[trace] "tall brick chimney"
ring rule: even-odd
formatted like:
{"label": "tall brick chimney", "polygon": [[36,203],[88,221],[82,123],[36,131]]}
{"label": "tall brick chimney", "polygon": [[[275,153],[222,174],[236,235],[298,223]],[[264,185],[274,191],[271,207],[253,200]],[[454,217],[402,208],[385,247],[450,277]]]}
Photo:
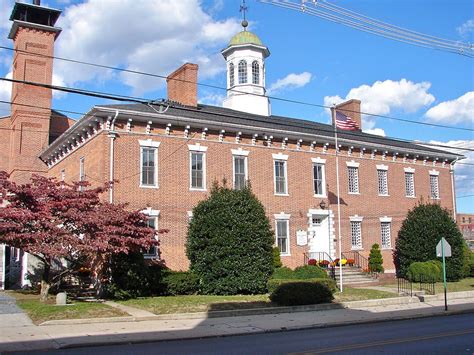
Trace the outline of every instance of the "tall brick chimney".
{"label": "tall brick chimney", "polygon": [[352,99],[337,105],[336,104],[336,109],[342,113],[349,117],[356,122],[359,128],[359,130],[362,130],[361,113],[360,107],[361,103],[361,101],[356,99]]}
{"label": "tall brick chimney", "polygon": [[[18,182],[28,181],[32,173],[42,174],[48,170],[45,165],[38,157],[41,151],[48,146],[51,114],[51,105],[52,93],[51,89],[13,82],[11,99],[12,103],[10,124],[11,132],[10,138],[9,169],[12,179]],[[54,42],[62,30],[54,26],[62,11],[40,6],[38,0],[32,4],[16,2],[12,11],[10,18],[13,23],[8,37],[14,41],[13,79],[51,85],[52,79],[54,48]]]}
{"label": "tall brick chimney", "polygon": [[167,86],[168,100],[175,101],[183,105],[197,107],[197,88],[198,64],[186,63],[176,70],[167,77]]}

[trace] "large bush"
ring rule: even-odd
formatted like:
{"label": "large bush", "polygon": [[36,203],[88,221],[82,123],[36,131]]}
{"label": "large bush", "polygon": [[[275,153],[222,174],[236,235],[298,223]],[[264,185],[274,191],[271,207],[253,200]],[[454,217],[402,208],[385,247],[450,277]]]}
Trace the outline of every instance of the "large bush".
{"label": "large bush", "polygon": [[325,278],[302,279],[275,279],[271,278],[273,279],[268,280],[267,285],[268,293],[271,294],[279,287],[284,284],[288,283],[303,282],[312,282],[321,283],[325,285],[334,293],[337,289],[336,283],[333,279]]}
{"label": "large bush", "polygon": [[383,264],[383,260],[379,245],[376,242],[372,247],[370,251],[368,262],[369,264],[369,270],[372,272],[381,273],[379,272],[384,272]]}
{"label": "large bush", "polygon": [[199,289],[199,280],[193,272],[189,271],[175,271],[167,270],[163,272],[162,282],[164,295],[189,295],[198,293]]}
{"label": "large bush", "polygon": [[327,272],[320,267],[315,265],[306,265],[297,267],[294,271],[287,267],[282,267],[275,270],[272,276],[273,279],[305,279],[324,278],[328,278]]}
{"label": "large bush", "polygon": [[249,188],[235,190],[224,187],[214,186],[208,199],[200,202],[194,209],[188,232],[186,251],[191,263],[191,268],[199,278],[202,293],[219,295],[264,293],[266,289],[266,283],[273,271],[274,262],[272,249],[274,242],[273,232],[269,221],[262,205]]}
{"label": "large bush", "polygon": [[429,282],[434,281],[442,281],[442,263],[436,259],[431,261],[421,262],[415,262],[410,265],[407,272],[407,278],[411,281],[416,282],[425,281]]}
{"label": "large bush", "polygon": [[451,216],[448,210],[442,208],[436,204],[425,204],[421,203],[409,212],[400,229],[396,243],[396,248],[394,252],[394,259],[398,275],[405,277],[407,274],[409,266],[414,262],[421,262],[437,259],[436,252],[436,246],[443,236],[451,246],[452,252],[452,257],[446,258],[446,263],[447,279],[451,281],[456,281],[463,277],[463,240],[462,235]]}
{"label": "large bush", "polygon": [[271,301],[283,306],[306,305],[311,304],[328,303],[332,301],[333,297],[333,293],[326,283],[324,282],[305,280],[294,280],[291,282],[286,282],[279,285],[270,295],[270,299]]}

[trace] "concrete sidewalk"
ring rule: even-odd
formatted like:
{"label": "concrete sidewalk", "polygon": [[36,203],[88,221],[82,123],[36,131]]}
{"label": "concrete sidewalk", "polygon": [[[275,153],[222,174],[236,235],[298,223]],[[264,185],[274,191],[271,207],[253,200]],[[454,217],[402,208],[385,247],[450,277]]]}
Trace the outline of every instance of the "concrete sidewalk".
{"label": "concrete sidewalk", "polygon": [[444,300],[438,296],[426,297],[423,303],[417,298],[405,298],[391,299],[368,301],[346,302],[342,308],[319,310],[309,310],[289,313],[267,314],[212,318],[203,314],[199,318],[195,314],[188,317],[183,315],[168,319],[158,318],[129,322],[97,322],[93,323],[63,322],[56,324],[45,324],[40,326],[26,325],[19,327],[11,327],[1,321],[0,326],[0,352],[63,348],[104,344],[113,344],[195,338],[280,331],[284,330],[334,326],[371,322],[385,321],[470,312],[474,312],[474,292],[470,291],[451,295],[448,312],[444,311]]}

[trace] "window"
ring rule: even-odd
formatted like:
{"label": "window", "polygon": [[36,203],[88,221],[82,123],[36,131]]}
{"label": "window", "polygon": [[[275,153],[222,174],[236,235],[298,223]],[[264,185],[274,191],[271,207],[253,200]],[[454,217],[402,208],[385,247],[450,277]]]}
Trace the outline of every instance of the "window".
{"label": "window", "polygon": [[276,225],[276,245],[278,246],[281,255],[290,255],[289,242],[289,221],[290,215],[282,213],[275,215]]}
{"label": "window", "polygon": [[231,63],[229,65],[229,85],[230,87],[234,86],[234,65],[235,64]]}
{"label": "window", "polygon": [[146,187],[154,187],[157,185],[156,181],[157,175],[157,166],[156,157],[157,149],[149,147],[141,147],[141,186]]}
{"label": "window", "polygon": [[65,181],[66,173],[65,169],[62,169],[60,173],[60,177],[62,182],[63,182]]}
{"label": "window", "polygon": [[259,63],[256,61],[255,60],[252,64],[252,83],[258,85],[260,81],[259,78]]}
{"label": "window", "polygon": [[235,156],[233,157],[234,161],[234,187],[236,190],[240,190],[244,188],[246,184],[247,176],[246,168],[247,162],[246,163],[247,157],[243,156]]}
{"label": "window", "polygon": [[406,168],[405,171],[405,183],[406,197],[415,197],[414,177],[414,169],[410,169]]}
{"label": "window", "polygon": [[313,166],[313,183],[314,195],[319,196],[326,196],[325,169],[325,164],[326,160],[324,159],[316,158],[312,158]]}
{"label": "window", "polygon": [[239,84],[243,84],[247,83],[247,63],[245,60],[241,60],[238,65],[238,76]]}
{"label": "window", "polygon": [[381,196],[388,196],[389,192],[388,191],[388,167],[384,165],[377,165],[377,170],[378,190],[378,194]]}
{"label": "window", "polygon": [[[159,210],[153,210],[150,206],[146,209],[140,212],[146,215],[147,215],[147,226],[155,230],[158,230],[158,219],[160,212]],[[154,259],[159,258],[159,253],[158,249],[156,245],[153,245],[147,250],[143,252],[144,257],[150,259]],[[158,240],[158,236],[156,233],[154,239]]]}
{"label": "window", "polygon": [[156,142],[149,139],[147,140],[139,140],[140,148],[140,187],[153,188],[158,188],[158,148],[161,142]]}
{"label": "window", "polygon": [[390,249],[391,247],[391,224],[390,219],[386,218],[381,218],[381,243],[382,249]]}
{"label": "window", "polygon": [[348,166],[348,192],[356,194],[359,193],[359,184],[358,171],[358,167],[354,166]]}
{"label": "window", "polygon": [[274,163],[275,185],[275,194],[286,195],[287,193],[287,188],[286,167],[286,161],[282,160],[275,160]]}
{"label": "window", "polygon": [[195,145],[188,145],[190,152],[190,190],[206,190],[206,155],[207,147],[200,146],[199,143]]}
{"label": "window", "polygon": [[[85,158],[83,157],[81,157],[79,161],[79,182],[84,182],[85,180]],[[84,191],[84,186],[80,186],[79,189],[80,191]]]}
{"label": "window", "polygon": [[322,218],[321,217],[317,217],[313,216],[312,219],[312,225],[315,226],[320,226],[322,222]]}
{"label": "window", "polygon": [[351,243],[352,249],[362,249],[362,242],[361,225],[362,221],[360,220],[352,220],[350,221],[351,235]]}
{"label": "window", "polygon": [[439,172],[435,171],[430,171],[430,177],[429,175],[430,181],[430,193],[431,199],[438,199],[440,198],[439,193]]}

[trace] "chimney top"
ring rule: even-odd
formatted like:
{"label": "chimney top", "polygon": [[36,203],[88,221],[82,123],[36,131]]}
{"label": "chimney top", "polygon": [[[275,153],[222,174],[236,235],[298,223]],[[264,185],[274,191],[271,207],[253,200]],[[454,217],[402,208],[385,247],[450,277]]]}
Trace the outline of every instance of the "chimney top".
{"label": "chimney top", "polygon": [[198,65],[191,63],[185,63],[166,78],[167,84],[168,99],[179,103],[183,105],[197,107],[197,89],[198,69]]}

